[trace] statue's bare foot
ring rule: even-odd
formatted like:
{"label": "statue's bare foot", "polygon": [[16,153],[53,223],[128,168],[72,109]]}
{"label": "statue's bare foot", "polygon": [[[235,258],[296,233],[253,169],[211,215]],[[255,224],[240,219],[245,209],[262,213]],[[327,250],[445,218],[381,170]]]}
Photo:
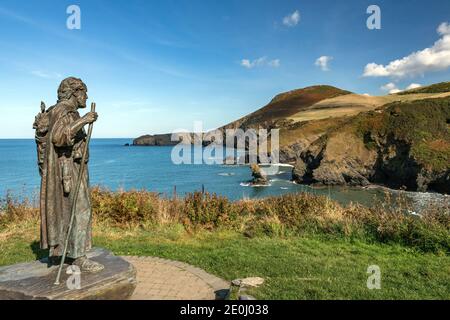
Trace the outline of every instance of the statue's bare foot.
{"label": "statue's bare foot", "polygon": [[81,272],[94,273],[98,272],[104,269],[104,266],[101,264],[89,259],[86,256],[75,259],[74,262],[71,264],[79,267]]}

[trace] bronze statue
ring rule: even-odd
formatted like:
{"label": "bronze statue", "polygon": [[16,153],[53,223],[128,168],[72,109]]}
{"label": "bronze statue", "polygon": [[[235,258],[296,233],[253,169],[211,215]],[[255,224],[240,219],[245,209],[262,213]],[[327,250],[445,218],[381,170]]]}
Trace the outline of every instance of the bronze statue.
{"label": "bronze statue", "polygon": [[[67,236],[67,257],[70,263],[80,267],[82,272],[97,272],[103,269],[103,265],[91,260],[86,257],[86,253],[92,248],[92,218],[88,170],[82,166],[83,153],[88,147],[87,135],[84,129],[85,125],[94,123],[98,117],[97,112],[89,112],[83,117],[78,113],[78,109],[86,108],[87,97],[87,86],[78,78],[71,77],[62,81],[59,87],[57,104],[45,111],[45,104],[41,103],[41,113],[36,117],[34,125],[36,136],[39,170],[41,177],[40,208],[41,222],[41,249],[49,249],[49,257],[53,259],[62,257]],[[74,208],[73,223],[69,229],[72,208]],[[84,161],[86,165],[89,157],[86,151]],[[79,175],[82,167],[82,174]]]}

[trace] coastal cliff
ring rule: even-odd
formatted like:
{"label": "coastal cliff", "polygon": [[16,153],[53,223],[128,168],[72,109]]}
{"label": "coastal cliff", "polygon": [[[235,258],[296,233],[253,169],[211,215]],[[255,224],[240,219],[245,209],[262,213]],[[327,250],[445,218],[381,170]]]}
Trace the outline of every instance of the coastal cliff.
{"label": "coastal cliff", "polygon": [[421,100],[410,102],[398,102],[390,104],[385,107],[350,118],[341,125],[330,130],[301,151],[296,159],[293,175],[294,180],[299,183],[333,185],[350,185],[365,186],[373,183],[385,185],[392,188],[419,191],[426,191],[431,190],[443,193],[450,193],[450,97],[445,98]]}
{"label": "coastal cliff", "polygon": [[[294,165],[293,180],[301,184],[366,186],[370,184],[379,184],[394,188],[415,191],[435,191],[443,193],[450,193],[450,81],[386,96],[361,95],[330,86],[322,85],[293,90],[276,96],[264,107],[240,119],[221,127],[222,130],[240,128],[244,130],[264,128],[269,130],[280,129],[280,162]],[[168,135],[143,136],[135,140],[133,144],[155,146],[175,144]]]}

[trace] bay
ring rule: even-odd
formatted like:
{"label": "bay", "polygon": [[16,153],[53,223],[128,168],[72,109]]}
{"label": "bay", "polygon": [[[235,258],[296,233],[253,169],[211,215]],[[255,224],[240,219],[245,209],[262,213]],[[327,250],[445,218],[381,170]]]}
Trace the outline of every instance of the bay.
{"label": "bay", "polygon": [[[381,188],[371,188],[365,189],[359,188],[337,187],[314,188],[307,186],[294,184],[291,180],[291,167],[281,167],[278,174],[270,176],[270,186],[264,187],[250,187],[247,183],[251,178],[250,168],[245,166],[207,165],[174,165],[171,159],[172,147],[125,147],[125,143],[131,143],[133,139],[93,139],[91,143],[89,168],[91,184],[104,187],[112,190],[146,190],[160,193],[164,196],[172,196],[176,185],[177,196],[183,196],[189,192],[199,191],[203,188],[209,192],[228,197],[233,200],[258,198],[289,193],[304,192],[327,196],[344,204],[355,202],[365,205],[373,204],[375,199],[382,200],[385,193]],[[35,143],[33,139],[17,140],[2,139],[0,143],[0,198],[5,198],[8,193],[19,199],[27,198],[36,200],[38,196],[40,181],[37,165]],[[433,200],[437,198],[448,200],[447,196],[429,193],[424,194],[409,192],[408,196],[416,202],[423,204],[423,199]]]}

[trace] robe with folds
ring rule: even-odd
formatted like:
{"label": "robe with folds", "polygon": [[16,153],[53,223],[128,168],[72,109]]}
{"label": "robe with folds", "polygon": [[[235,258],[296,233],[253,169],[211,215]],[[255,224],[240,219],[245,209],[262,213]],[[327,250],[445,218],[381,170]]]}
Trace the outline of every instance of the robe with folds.
{"label": "robe with folds", "polygon": [[[40,210],[41,218],[41,249],[50,249],[50,256],[61,256],[65,240],[68,230],[74,195],[76,185],[79,175],[83,151],[86,145],[86,134],[83,128],[77,132],[71,132],[71,128],[74,122],[81,118],[78,111],[67,102],[63,101],[49,109],[49,128],[46,139],[45,156],[41,176]],[[89,176],[86,164],[81,180],[80,190],[75,204],[76,208],[74,221],[67,251],[67,257],[75,259],[84,256],[91,247],[92,237],[92,222],[91,203],[89,189]],[[90,157],[86,156],[86,163]]]}

